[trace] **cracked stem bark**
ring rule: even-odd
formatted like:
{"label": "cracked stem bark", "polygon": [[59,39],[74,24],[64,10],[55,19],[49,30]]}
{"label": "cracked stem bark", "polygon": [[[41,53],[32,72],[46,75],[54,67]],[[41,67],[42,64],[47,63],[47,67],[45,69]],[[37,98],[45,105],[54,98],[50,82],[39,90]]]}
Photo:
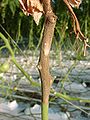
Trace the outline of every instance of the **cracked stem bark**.
{"label": "cracked stem bark", "polygon": [[53,82],[53,79],[51,75],[50,76],[49,67],[49,56],[51,45],[54,32],[55,24],[56,26],[56,21],[57,17],[54,14],[51,7],[51,1],[49,0],[43,0],[43,4],[45,15],[44,31],[43,36],[41,47],[40,54],[40,56],[38,64],[38,68],[40,75],[41,79],[41,83],[42,97],[42,120],[48,120],[48,105],[49,103],[48,104],[49,99],[50,89]]}

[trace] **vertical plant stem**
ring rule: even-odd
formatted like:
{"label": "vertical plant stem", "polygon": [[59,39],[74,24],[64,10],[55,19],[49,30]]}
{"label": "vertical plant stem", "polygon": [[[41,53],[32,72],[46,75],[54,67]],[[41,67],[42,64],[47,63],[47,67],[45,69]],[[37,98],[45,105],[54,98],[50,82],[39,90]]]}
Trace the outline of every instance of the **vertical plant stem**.
{"label": "vertical plant stem", "polygon": [[33,40],[34,37],[33,32],[33,19],[30,20],[30,25],[29,38],[29,44],[28,45],[29,49],[33,48],[34,47]]}
{"label": "vertical plant stem", "polygon": [[49,56],[51,45],[54,32],[54,30],[56,22],[57,17],[54,14],[51,7],[51,0],[43,0],[43,4],[45,15],[44,31],[43,35],[41,48],[40,52],[40,56],[38,64],[38,67],[41,79],[41,83],[42,97],[42,120],[48,120],[48,108],[49,102],[48,104],[49,99],[50,89],[53,82],[53,79],[49,71]]}
{"label": "vertical plant stem", "polygon": [[48,120],[48,104],[42,103],[42,120]]}

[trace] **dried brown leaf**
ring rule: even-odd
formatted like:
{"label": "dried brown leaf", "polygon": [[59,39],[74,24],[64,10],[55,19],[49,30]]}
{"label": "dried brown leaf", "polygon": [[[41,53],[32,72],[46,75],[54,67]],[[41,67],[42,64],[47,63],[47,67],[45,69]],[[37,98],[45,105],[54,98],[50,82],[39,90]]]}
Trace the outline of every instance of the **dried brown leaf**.
{"label": "dried brown leaf", "polygon": [[43,6],[41,2],[39,1],[41,0],[19,0],[21,7],[21,8],[24,13],[24,14],[29,16],[29,15],[33,16],[34,20],[38,26],[39,22],[39,21],[43,13]]}

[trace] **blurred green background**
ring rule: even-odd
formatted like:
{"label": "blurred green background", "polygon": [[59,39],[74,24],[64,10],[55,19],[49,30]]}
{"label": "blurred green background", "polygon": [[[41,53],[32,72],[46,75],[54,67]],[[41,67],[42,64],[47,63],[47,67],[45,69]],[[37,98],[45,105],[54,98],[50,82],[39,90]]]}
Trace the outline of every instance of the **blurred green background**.
{"label": "blurred green background", "polygon": [[[29,50],[34,50],[40,46],[40,42],[42,37],[43,25],[44,21],[44,17],[42,17],[38,26],[36,25],[31,16],[25,16],[21,10],[19,4],[18,0],[1,0],[0,3],[0,30],[9,40],[9,37],[7,36],[5,31],[8,31],[7,32],[18,45],[22,50],[26,50],[31,49]],[[80,41],[76,41],[75,39],[75,35],[73,31],[72,22],[70,15],[66,6],[63,1],[64,0],[53,0],[52,2],[53,10],[57,16],[58,17],[54,35],[53,40],[52,49],[59,50],[64,48],[64,50],[71,49],[78,52],[82,50],[81,49],[82,43],[79,44]],[[80,4],[80,9],[78,9],[74,8],[74,11],[76,14],[80,23],[81,29],[81,30],[88,39],[89,41],[90,37],[90,0],[83,0],[81,6]],[[0,47],[3,46],[3,42],[0,38]],[[3,25],[3,29],[2,27]]]}

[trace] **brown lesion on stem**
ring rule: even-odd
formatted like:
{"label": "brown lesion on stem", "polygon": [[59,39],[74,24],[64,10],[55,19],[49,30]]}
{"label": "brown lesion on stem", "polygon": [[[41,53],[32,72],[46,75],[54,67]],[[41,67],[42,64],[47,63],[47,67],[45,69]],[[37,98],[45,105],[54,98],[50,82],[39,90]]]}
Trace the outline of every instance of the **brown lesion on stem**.
{"label": "brown lesion on stem", "polygon": [[63,0],[67,6],[72,17],[73,23],[74,31],[76,35],[77,40],[78,38],[84,42],[84,57],[86,53],[86,48],[89,47],[90,47],[87,43],[87,39],[83,34],[80,29],[79,21],[78,20],[70,4],[68,0]]}
{"label": "brown lesion on stem", "polygon": [[45,15],[44,31],[43,36],[41,47],[40,54],[40,56],[38,64],[38,69],[40,73],[41,80],[42,96],[42,102],[46,104],[48,104],[49,95],[50,93],[50,89],[53,82],[53,79],[49,71],[49,56],[51,45],[54,32],[54,30],[56,22],[57,17],[55,16],[52,10],[51,5],[51,1],[49,0],[43,0],[43,4]]}

